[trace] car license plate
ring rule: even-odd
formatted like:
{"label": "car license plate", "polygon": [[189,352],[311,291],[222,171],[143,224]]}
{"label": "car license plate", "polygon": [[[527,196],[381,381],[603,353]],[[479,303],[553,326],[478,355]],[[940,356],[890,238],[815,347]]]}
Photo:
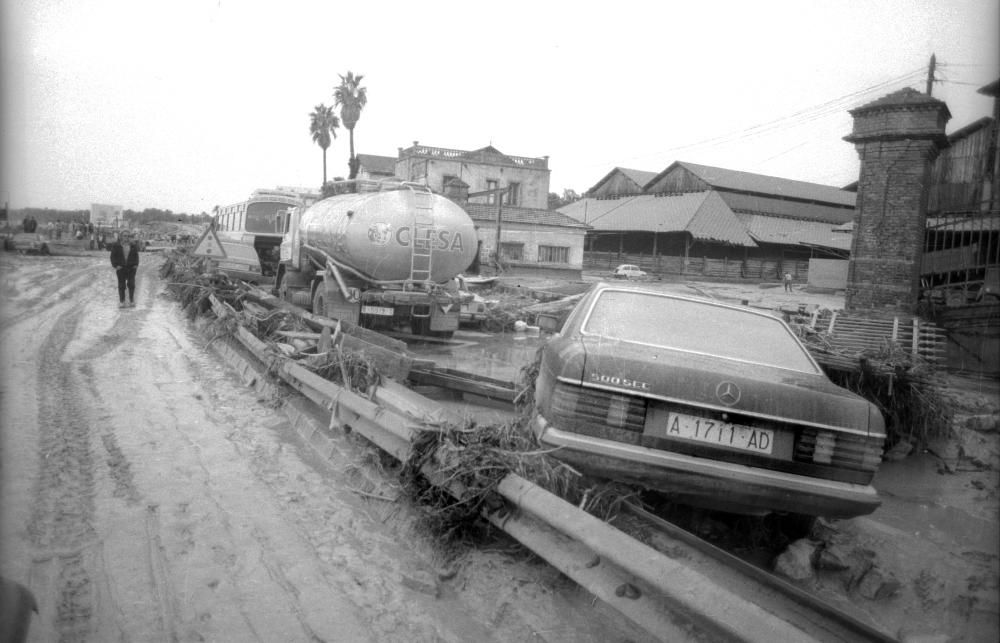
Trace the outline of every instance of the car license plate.
{"label": "car license plate", "polygon": [[684,414],[671,412],[667,414],[666,424],[662,424],[658,422],[646,428],[646,435],[676,439],[689,440],[763,454],[771,454],[774,446],[774,431]]}
{"label": "car license plate", "polygon": [[395,310],[391,307],[373,306],[364,305],[361,310],[362,314],[367,314],[385,316],[393,316]]}

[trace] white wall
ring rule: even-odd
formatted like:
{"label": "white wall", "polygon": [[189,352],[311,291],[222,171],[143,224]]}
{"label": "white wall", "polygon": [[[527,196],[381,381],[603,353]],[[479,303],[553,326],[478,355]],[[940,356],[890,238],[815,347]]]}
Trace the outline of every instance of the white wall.
{"label": "white wall", "polygon": [[849,260],[811,258],[809,262],[808,277],[808,285],[811,287],[842,290],[846,288]]}

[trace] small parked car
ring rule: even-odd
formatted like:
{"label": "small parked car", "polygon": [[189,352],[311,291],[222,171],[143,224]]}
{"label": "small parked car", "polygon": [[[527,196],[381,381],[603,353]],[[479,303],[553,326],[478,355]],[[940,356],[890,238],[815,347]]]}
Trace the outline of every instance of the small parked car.
{"label": "small parked car", "polygon": [[647,272],[642,271],[637,265],[623,264],[617,267],[613,272],[613,277],[627,279],[642,278],[647,276]]}
{"label": "small parked car", "polygon": [[880,463],[886,436],[883,417],[876,405],[832,383],[786,323],[768,313],[744,307],[647,290],[637,286],[600,284],[584,297],[568,317],[560,332],[544,347],[537,383],[533,430],[552,455],[593,476],[624,481],[666,493],[679,503],[745,514],[785,513],[806,516],[849,517],[871,513],[881,504],[871,482]]}

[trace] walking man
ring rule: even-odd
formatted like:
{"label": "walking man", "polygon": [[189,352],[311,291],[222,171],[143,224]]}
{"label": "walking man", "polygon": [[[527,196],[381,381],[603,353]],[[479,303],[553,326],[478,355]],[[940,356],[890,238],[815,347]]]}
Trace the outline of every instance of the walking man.
{"label": "walking man", "polygon": [[793,278],[791,274],[786,272],[784,276],[784,290],[787,292],[792,292],[792,284]]}
{"label": "walking man", "polygon": [[[138,246],[132,241],[131,234],[128,230],[124,230],[119,234],[120,241],[111,245],[110,263],[116,271],[120,304],[118,308],[134,307],[135,278],[139,263]],[[125,299],[126,288],[130,299],[126,305]]]}

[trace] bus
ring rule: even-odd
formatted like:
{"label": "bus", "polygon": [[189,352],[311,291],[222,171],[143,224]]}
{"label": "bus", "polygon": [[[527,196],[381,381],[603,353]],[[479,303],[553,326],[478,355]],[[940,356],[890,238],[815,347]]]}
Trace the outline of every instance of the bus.
{"label": "bus", "polygon": [[273,280],[280,260],[280,245],[286,230],[281,225],[287,226],[288,217],[281,217],[277,215],[297,206],[307,207],[319,199],[319,194],[305,189],[279,187],[275,189],[256,189],[247,200],[217,208],[213,224],[227,257],[219,261],[219,269],[250,281]]}

